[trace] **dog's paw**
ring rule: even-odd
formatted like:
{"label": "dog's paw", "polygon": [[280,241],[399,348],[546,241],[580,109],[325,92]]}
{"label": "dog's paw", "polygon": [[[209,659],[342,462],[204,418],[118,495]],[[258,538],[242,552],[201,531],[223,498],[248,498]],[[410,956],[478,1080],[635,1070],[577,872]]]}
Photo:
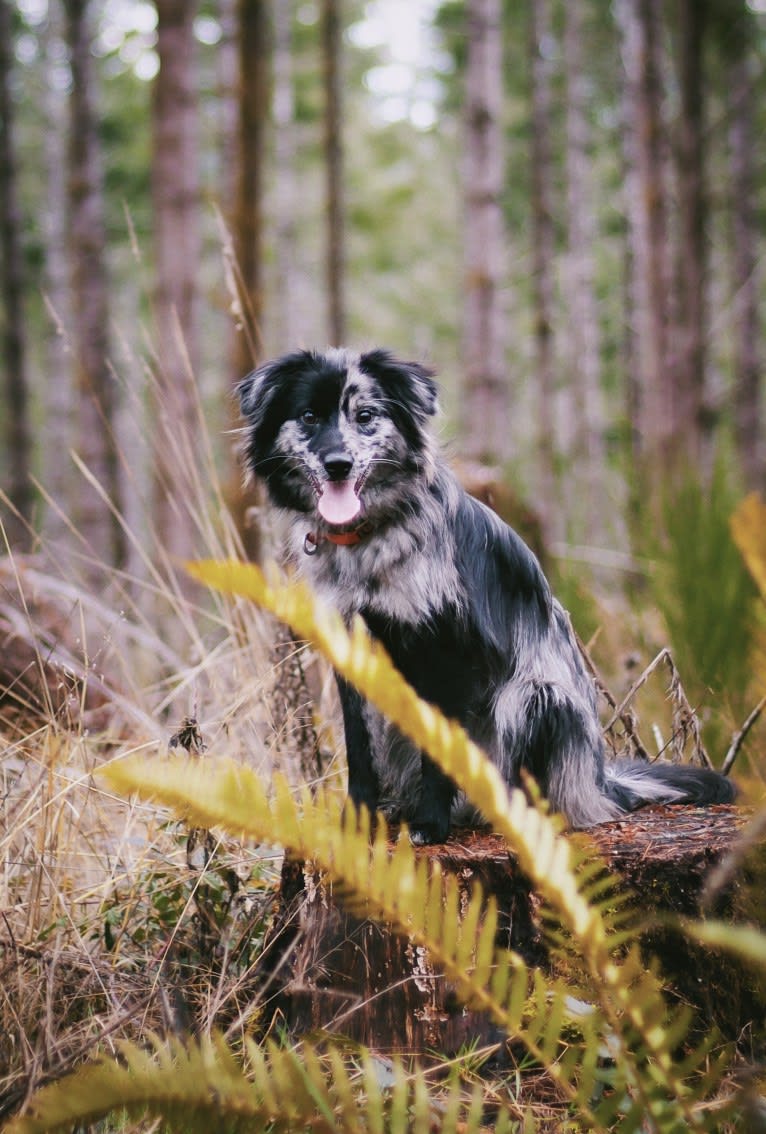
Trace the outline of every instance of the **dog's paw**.
{"label": "dog's paw", "polygon": [[409,828],[409,836],[412,846],[421,846],[439,844],[446,842],[449,832],[449,820],[443,822],[437,820],[428,822],[412,822]]}

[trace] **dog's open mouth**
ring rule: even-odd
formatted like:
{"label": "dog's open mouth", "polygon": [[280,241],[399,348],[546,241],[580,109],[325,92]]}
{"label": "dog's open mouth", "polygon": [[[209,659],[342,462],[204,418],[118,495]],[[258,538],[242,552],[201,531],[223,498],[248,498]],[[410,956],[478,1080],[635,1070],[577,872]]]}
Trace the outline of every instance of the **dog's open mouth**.
{"label": "dog's open mouth", "polygon": [[325,482],[319,489],[317,507],[320,514],[327,523],[334,526],[348,525],[358,517],[362,510],[362,505],[357,486],[353,481],[349,480]]}

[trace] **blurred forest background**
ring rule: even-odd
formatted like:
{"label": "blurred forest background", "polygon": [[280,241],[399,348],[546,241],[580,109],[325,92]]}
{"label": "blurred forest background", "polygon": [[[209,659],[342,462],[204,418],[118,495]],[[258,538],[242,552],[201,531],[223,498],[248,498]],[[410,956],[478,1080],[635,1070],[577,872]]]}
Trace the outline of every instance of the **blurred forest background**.
{"label": "blurred forest background", "polygon": [[537,0],[521,3],[492,0],[105,0],[5,0],[0,6],[0,195],[3,303],[2,508],[9,550],[38,552],[93,585],[105,565],[128,591],[163,563],[211,552],[210,527],[223,514],[236,517],[227,540],[244,531],[233,386],[257,361],[299,346],[382,345],[435,366],[443,384],[443,433],[470,486],[489,496],[539,550],[587,635],[604,619],[589,612],[581,581],[604,582],[607,594],[645,601],[665,617],[656,643],[670,639],[700,691],[727,685],[744,705],[751,666],[752,591],[728,532],[728,515],[745,489],[764,487],[762,263],[766,237],[764,134],[766,127],[766,5],[757,0]]}

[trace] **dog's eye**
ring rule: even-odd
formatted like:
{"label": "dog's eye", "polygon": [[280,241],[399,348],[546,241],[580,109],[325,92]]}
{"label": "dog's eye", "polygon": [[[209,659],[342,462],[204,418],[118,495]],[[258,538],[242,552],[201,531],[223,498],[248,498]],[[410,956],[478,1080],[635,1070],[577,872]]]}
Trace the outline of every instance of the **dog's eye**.
{"label": "dog's eye", "polygon": [[374,417],[372,409],[364,408],[357,411],[356,416],[356,422],[361,425],[366,425],[371,423]]}
{"label": "dog's eye", "polygon": [[301,421],[308,426],[314,426],[317,422],[317,416],[315,412],[307,408],[301,415]]}

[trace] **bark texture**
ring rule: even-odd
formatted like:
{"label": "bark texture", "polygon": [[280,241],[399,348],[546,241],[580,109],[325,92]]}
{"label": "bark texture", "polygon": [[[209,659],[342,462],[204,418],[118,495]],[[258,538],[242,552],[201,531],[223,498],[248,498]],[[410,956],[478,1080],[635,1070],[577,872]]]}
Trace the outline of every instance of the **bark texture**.
{"label": "bark texture", "polygon": [[707,252],[707,208],[704,159],[705,93],[703,58],[708,0],[678,0],[680,114],[676,149],[678,173],[678,215],[677,284],[678,320],[675,339],[673,418],[674,448],[695,468],[701,463],[709,469],[711,438],[714,423],[713,408],[708,401],[706,383],[707,328],[706,311]]}
{"label": "bark texture", "polygon": [[[480,1012],[464,1009],[426,949],[385,926],[344,910],[342,898],[310,863],[285,862],[282,875],[280,911],[267,954],[278,989],[274,1007],[294,1035],[321,1029],[336,1031],[380,1050],[435,1051],[451,1057],[470,1043],[493,1043],[502,1038],[493,1024]],[[650,809],[574,837],[603,858],[640,912],[699,915],[706,885],[714,868],[733,847],[748,815],[733,806],[707,808],[679,807]],[[418,851],[446,873],[454,874],[467,897],[477,883],[497,901],[499,912],[498,946],[514,948],[531,965],[545,965],[547,956],[539,915],[539,902],[499,836],[474,832],[454,832],[448,843]],[[736,1038],[749,1021],[763,1018],[766,1001],[746,972],[725,956],[715,957],[668,930],[652,929],[645,937],[647,953],[657,956],[677,997],[696,1008],[701,1026],[717,1025],[725,1037]],[[738,884],[731,882],[712,904],[716,915],[750,919],[754,911],[742,903]],[[763,872],[766,862],[761,854],[753,869]]]}
{"label": "bark texture", "polygon": [[499,0],[470,0],[466,7],[468,53],[465,80],[463,186],[464,208],[463,254],[464,264],[463,326],[464,438],[462,447],[470,459],[492,463],[509,456],[509,395],[505,355],[506,339],[502,295],[505,234],[502,209],[504,185],[503,64],[502,6]]}
{"label": "bark texture", "polygon": [[601,385],[601,337],[595,288],[595,256],[597,245],[597,225],[594,210],[595,190],[591,167],[589,109],[589,80],[583,57],[583,5],[575,3],[565,7],[564,54],[566,74],[566,165],[568,244],[565,260],[564,282],[566,291],[568,362],[567,366],[568,404],[574,425],[573,466],[579,488],[578,498],[567,500],[568,513],[576,519],[579,529],[573,535],[598,543],[606,532],[608,490],[604,439],[605,415]]}
{"label": "bark texture", "polygon": [[673,408],[670,395],[669,372],[670,265],[668,260],[663,93],[660,53],[661,29],[661,5],[658,0],[619,0],[615,8],[620,28],[624,83],[625,210],[628,221],[629,307],[632,313],[630,357],[632,361],[628,409],[631,422],[634,454],[639,469],[644,471],[665,463],[669,456],[673,427]]}
{"label": "bark texture", "polygon": [[24,270],[21,240],[22,226],[17,184],[17,167],[12,89],[13,41],[10,4],[3,0],[0,4],[0,264],[4,312],[3,345],[7,414],[5,440],[9,498],[14,510],[3,509],[3,522],[8,540],[19,549],[28,546],[32,507],[31,470],[31,447],[24,308]]}
{"label": "bark texture", "polygon": [[[71,70],[70,127],[68,154],[68,200],[70,281],[73,325],[73,348],[77,398],[76,447],[83,462],[113,504],[120,508],[121,500],[118,448],[114,430],[118,400],[117,389],[109,358],[109,310],[102,152],[99,135],[98,102],[90,21],[92,10],[87,0],[64,0]],[[97,563],[120,563],[125,555],[121,530],[98,491],[83,481],[73,510],[76,524]]]}
{"label": "bark texture", "polygon": [[556,461],[559,448],[556,414],[556,380],[554,318],[554,282],[555,242],[552,199],[552,166],[550,128],[552,104],[550,45],[552,30],[550,0],[542,0],[530,6],[531,106],[531,159],[532,263],[535,349],[535,371],[533,379],[537,387],[537,414],[540,510],[546,540],[550,541],[561,536],[561,513],[556,503],[557,483]]}
{"label": "bark texture", "polygon": [[160,65],[153,89],[153,146],[152,191],[156,282],[154,299],[157,343],[155,375],[155,524],[165,550],[178,559],[190,556],[194,547],[193,499],[194,473],[199,431],[196,386],[199,365],[197,280],[200,254],[198,120],[196,88],[196,56],[193,26],[197,5],[183,0],[157,0],[157,43]]}
{"label": "bark texture", "polygon": [[321,18],[322,54],[325,98],[324,131],[327,224],[326,273],[328,300],[328,332],[330,345],[344,345],[346,337],[346,309],[344,293],[345,261],[345,232],[342,87],[342,56],[341,13],[339,0],[322,0]]}
{"label": "bark texture", "polygon": [[266,120],[268,101],[270,36],[266,0],[238,0],[239,43],[239,85],[238,176],[234,233],[238,318],[238,331],[234,342],[233,365],[234,380],[239,380],[255,365],[262,351],[261,323],[263,307],[263,173]]}

